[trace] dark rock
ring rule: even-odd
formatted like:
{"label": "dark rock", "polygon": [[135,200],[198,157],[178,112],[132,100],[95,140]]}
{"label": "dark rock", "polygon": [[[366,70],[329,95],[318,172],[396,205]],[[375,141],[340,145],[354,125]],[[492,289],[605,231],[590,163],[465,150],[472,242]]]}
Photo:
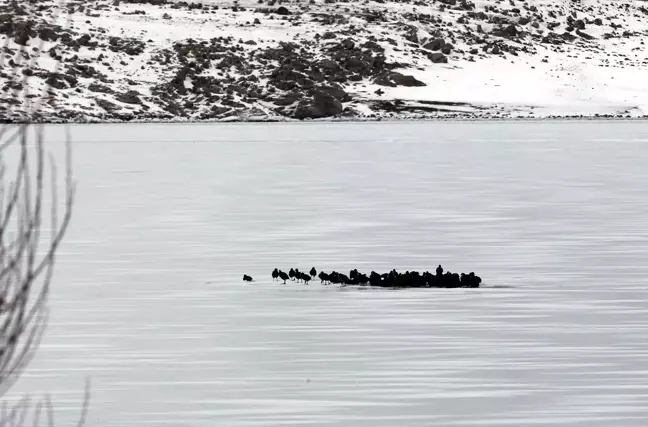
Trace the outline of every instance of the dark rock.
{"label": "dark rock", "polygon": [[[0,99],[0,102],[2,102],[6,104],[11,105],[17,106],[22,105],[22,101],[18,99],[12,98],[3,98],[5,99]],[[4,110],[6,110],[6,108],[1,108]]]}
{"label": "dark rock", "polygon": [[347,60],[344,63],[345,68],[355,71],[360,72],[369,68],[371,66],[366,59],[358,56],[350,57],[345,59]]}
{"label": "dark rock", "polygon": [[83,34],[77,41],[77,43],[81,46],[85,46],[87,47],[93,45],[95,46],[99,43],[91,43],[91,36],[88,34]]}
{"label": "dark rock", "polygon": [[78,80],[75,75],[67,74],[63,76],[64,80],[68,83],[70,87],[76,87],[78,83]]}
{"label": "dark rock", "polygon": [[395,104],[389,101],[379,101],[372,106],[374,106],[376,110],[382,110],[388,112],[396,112],[397,108]]}
{"label": "dark rock", "polygon": [[112,112],[116,110],[121,109],[121,107],[109,101],[102,99],[97,98],[99,99],[95,99],[95,101],[99,107],[100,107],[109,112]]}
{"label": "dark rock", "polygon": [[304,73],[295,70],[293,66],[289,65],[285,65],[275,70],[270,74],[270,82],[276,87],[280,89],[289,91],[297,88],[303,84],[308,78]]}
{"label": "dark rock", "polygon": [[348,38],[347,38],[340,43],[340,47],[347,50],[353,50],[355,46],[355,42],[352,39]]}
{"label": "dark rock", "polygon": [[275,105],[282,106],[287,106],[292,104],[298,101],[301,97],[300,93],[294,92],[290,92],[279,98],[277,98],[274,102]]}
{"label": "dark rock", "polygon": [[591,40],[595,39],[595,37],[582,31],[578,30],[576,30],[576,34],[581,37],[587,40]]}
{"label": "dark rock", "polygon": [[442,53],[431,53],[427,55],[431,62],[436,63],[447,63],[448,61],[447,57]]}
{"label": "dark rock", "polygon": [[138,55],[144,52],[146,45],[143,41],[135,39],[130,39],[111,36],[109,39],[109,44],[108,48],[114,52],[123,52],[129,55],[134,56]]}
{"label": "dark rock", "polygon": [[225,107],[218,105],[213,105],[211,108],[211,116],[214,117],[220,117],[224,116],[228,114],[232,111],[232,108]]}
{"label": "dark rock", "polygon": [[121,102],[129,104],[141,104],[141,101],[139,97],[140,95],[138,92],[131,90],[128,91],[115,96],[115,99]]}
{"label": "dark rock", "polygon": [[45,41],[57,41],[60,37],[61,27],[40,27],[37,33],[39,38]]}
{"label": "dark rock", "polygon": [[339,65],[334,61],[329,59],[325,59],[318,63],[319,67],[326,71],[330,73],[334,73],[340,70],[341,69]]}
{"label": "dark rock", "polygon": [[23,46],[27,46],[29,42],[30,38],[30,35],[28,31],[23,30],[16,34],[14,38],[14,42],[19,45]]}
{"label": "dark rock", "polygon": [[565,41],[572,42],[576,39],[576,35],[575,37],[574,35],[569,33],[570,32],[566,32],[561,35],[561,36]]}
{"label": "dark rock", "polygon": [[442,49],[446,44],[445,40],[440,38],[438,38],[426,43],[423,47],[426,49],[433,51],[438,51]]}
{"label": "dark rock", "polygon": [[350,118],[357,117],[360,115],[358,111],[351,107],[345,107],[341,116]]}
{"label": "dark rock", "polygon": [[410,28],[405,34],[404,36],[405,40],[409,41],[415,44],[419,44],[418,33],[416,28]]}
{"label": "dark rock", "polygon": [[463,10],[468,11],[474,10],[475,6],[476,5],[472,2],[466,1],[467,0],[462,0],[460,4],[460,8]]}
{"label": "dark rock", "polygon": [[45,84],[49,86],[50,87],[61,90],[63,89],[67,89],[69,86],[65,79],[63,75],[59,73],[50,73],[48,78],[45,80]]}
{"label": "dark rock", "polygon": [[229,107],[241,109],[246,107],[245,105],[235,101],[232,99],[228,99],[226,98],[221,101],[223,105],[229,106]]}
{"label": "dark rock", "polygon": [[337,99],[329,95],[318,93],[313,96],[312,100],[304,100],[299,103],[294,113],[294,117],[298,119],[304,119],[309,118],[313,119],[336,116],[342,113],[343,109],[342,103]]}
{"label": "dark rock", "polygon": [[291,13],[286,7],[282,6],[274,10],[275,11],[273,12],[279,15],[286,16],[291,15]]}
{"label": "dark rock", "polygon": [[104,93],[114,93],[114,90],[107,86],[94,83],[93,83],[88,86],[88,90],[93,92]]}
{"label": "dark rock", "polygon": [[383,53],[385,50],[381,45],[373,41],[367,41],[361,45],[361,47],[374,52],[379,53]]}
{"label": "dark rock", "polygon": [[416,87],[425,86],[427,85],[423,82],[410,75],[407,75],[396,72],[392,72],[385,74],[378,77],[374,80],[375,83],[382,86],[397,87],[395,86]]}
{"label": "dark rock", "polygon": [[343,102],[347,102],[351,100],[351,97],[341,86],[334,84],[330,85],[322,85],[315,88],[314,93],[325,94],[333,97]]}
{"label": "dark rock", "polygon": [[510,24],[509,26],[496,28],[492,30],[491,34],[501,37],[506,38],[513,38],[517,36],[518,36],[519,32],[514,24]]}
{"label": "dark rock", "polygon": [[551,32],[542,38],[542,42],[548,44],[559,45],[565,43],[565,39],[561,36],[553,32]]}

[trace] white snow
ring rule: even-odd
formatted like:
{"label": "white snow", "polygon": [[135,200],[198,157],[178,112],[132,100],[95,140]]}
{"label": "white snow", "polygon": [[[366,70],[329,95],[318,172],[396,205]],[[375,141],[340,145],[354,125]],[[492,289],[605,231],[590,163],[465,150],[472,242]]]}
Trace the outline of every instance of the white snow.
{"label": "white snow", "polygon": [[[427,87],[413,87],[381,88],[386,93],[379,98],[388,99],[395,98],[413,100],[459,101],[475,104],[501,104],[510,110],[522,112],[533,112],[536,117],[552,115],[588,115],[627,112],[634,116],[648,115],[648,81],[644,77],[648,69],[638,67],[610,68],[591,66],[576,59],[561,63],[559,71],[554,64],[560,60],[553,55],[547,64],[531,59],[525,65],[515,64],[500,58],[486,59],[476,63],[466,62],[459,65],[449,64],[427,69],[423,71],[412,69],[398,70],[411,75],[426,83]],[[363,89],[371,94],[378,89],[378,85],[365,85]]]}
{"label": "white snow", "polygon": [[[403,72],[413,75],[425,83],[426,87],[404,88],[378,87],[369,80],[346,84],[345,89],[356,97],[356,110],[371,113],[365,105],[357,105],[368,100],[442,101],[472,103],[477,107],[501,109],[511,115],[537,117],[572,115],[617,114],[640,116],[648,114],[648,84],[643,76],[648,75],[648,60],[644,41],[648,39],[647,15],[639,9],[646,4],[640,1],[585,0],[576,3],[533,0],[522,2],[493,2],[482,0],[473,1],[476,13],[485,11],[494,18],[516,19],[513,10],[517,8],[533,17],[541,16],[536,29],[530,24],[518,27],[530,34],[520,42],[506,41],[513,46],[530,48],[536,55],[520,51],[518,55],[482,55],[481,46],[463,40],[463,35],[476,32],[479,23],[485,33],[491,31],[497,24],[471,20],[462,24],[456,22],[465,12],[448,9],[441,11],[441,3],[417,4],[405,2],[327,3],[318,0],[312,5],[304,3],[284,3],[298,12],[299,22],[286,21],[275,15],[264,15],[254,11],[261,6],[254,0],[236,2],[247,10],[235,12],[228,8],[236,3],[229,1],[210,1],[202,4],[219,5],[220,9],[206,12],[143,4],[112,5],[112,1],[99,2],[89,13],[77,11],[71,15],[61,14],[55,22],[98,37],[102,28],[106,36],[132,37],[147,42],[146,52],[135,57],[106,50],[93,50],[83,47],[75,55],[96,61],[93,65],[113,82],[111,87],[117,91],[135,90],[144,95],[150,95],[150,87],[172,73],[173,67],[151,62],[151,58],[162,48],[170,48],[172,43],[188,39],[203,40],[231,36],[236,41],[254,40],[257,46],[241,45],[247,52],[253,48],[274,46],[281,41],[313,41],[315,35],[330,31],[340,35],[330,43],[339,43],[347,30],[359,43],[372,37],[392,37],[396,44],[382,43],[389,61],[399,61],[410,64]],[[433,64],[402,35],[403,24],[412,25],[422,43],[436,37],[450,38],[455,48],[447,65]],[[578,38],[576,42],[558,46],[538,43],[537,39],[549,33],[548,24],[554,22],[562,24],[553,31],[560,34],[565,31],[566,15],[577,9],[577,18],[588,22],[585,31],[596,39],[590,41]],[[82,89],[78,91],[70,89],[59,102],[71,106],[102,96]],[[341,14],[349,17],[350,24],[328,27],[314,21],[318,13]],[[383,11],[388,22],[368,22],[359,16],[367,11]],[[436,17],[437,23],[410,21],[407,14]],[[38,62],[46,69],[52,68],[52,58],[43,58]],[[253,107],[270,112],[262,100]],[[592,24],[594,18],[602,18],[603,25]],[[478,48],[478,55],[467,54],[472,48]],[[105,59],[96,62],[99,53],[104,53]],[[261,25],[253,25],[254,18],[260,18]],[[607,33],[617,35],[607,40],[603,36]],[[623,25],[620,29],[611,28],[612,23]],[[383,96],[373,93],[379,88],[384,91]],[[33,77],[34,87],[39,87],[38,78]],[[488,10],[492,5],[497,7],[498,13]],[[213,75],[214,70],[207,70],[204,75]],[[144,102],[156,109],[150,99]],[[170,14],[172,19],[163,19],[164,14]]]}

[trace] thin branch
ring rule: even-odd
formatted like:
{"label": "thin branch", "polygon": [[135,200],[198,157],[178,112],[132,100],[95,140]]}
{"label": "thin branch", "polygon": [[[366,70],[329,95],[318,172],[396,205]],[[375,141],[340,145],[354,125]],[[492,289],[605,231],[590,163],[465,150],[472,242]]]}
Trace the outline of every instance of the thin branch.
{"label": "thin branch", "polygon": [[[10,51],[11,33],[3,41],[0,53],[0,67],[5,73],[6,84],[14,98],[22,100],[24,123],[0,126],[0,397],[4,396],[20,377],[33,358],[44,336],[49,316],[48,300],[51,282],[54,272],[56,253],[70,223],[76,191],[72,170],[71,139],[66,127],[65,162],[62,197],[59,201],[59,177],[53,156],[45,152],[45,136],[43,124],[32,124],[49,96],[48,84],[35,102],[31,101],[29,82],[30,73],[21,73],[23,67],[35,67],[43,51],[44,41],[39,39],[33,56],[27,49],[29,42]],[[54,409],[50,398],[47,394],[43,399],[36,402],[32,411],[28,395],[8,407],[4,401],[0,413],[0,427],[25,426],[30,413],[35,427],[44,421],[54,426]],[[36,19],[19,20],[17,13],[13,36],[23,38],[31,30],[30,25],[43,25]],[[79,426],[86,422],[90,393],[90,384],[87,380]],[[32,9],[33,5],[29,2],[19,5],[14,1],[11,7]],[[14,52],[13,62],[4,57],[8,52]],[[61,0],[57,11],[66,11]],[[55,73],[61,66],[57,63],[54,69]],[[31,18],[39,18],[35,13]],[[47,234],[50,239],[42,239]],[[31,129],[35,130],[33,139]]]}

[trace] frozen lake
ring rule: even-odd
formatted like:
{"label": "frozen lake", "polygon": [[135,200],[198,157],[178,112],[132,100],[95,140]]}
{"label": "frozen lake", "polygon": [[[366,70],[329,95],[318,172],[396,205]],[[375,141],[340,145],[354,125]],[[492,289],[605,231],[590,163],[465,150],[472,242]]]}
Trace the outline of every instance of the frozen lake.
{"label": "frozen lake", "polygon": [[[335,124],[100,125],[73,127],[75,172],[79,188],[73,222],[62,247],[54,282],[50,327],[38,355],[14,392],[51,393],[59,426],[77,419],[86,375],[93,381],[88,427],[214,427],[326,426],[355,427],[510,426],[644,427],[648,418],[648,123],[399,123]],[[485,280],[484,288],[386,291],[273,283],[269,275],[273,267],[347,271],[434,269],[439,262],[450,271],[475,271]],[[257,280],[248,286],[240,280],[245,272]],[[52,128],[50,136],[61,140],[60,128]]]}

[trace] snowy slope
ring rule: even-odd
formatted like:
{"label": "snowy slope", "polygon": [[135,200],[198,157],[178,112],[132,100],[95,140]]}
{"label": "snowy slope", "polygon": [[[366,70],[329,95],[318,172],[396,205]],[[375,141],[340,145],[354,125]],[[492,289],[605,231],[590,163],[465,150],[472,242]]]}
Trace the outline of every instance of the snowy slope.
{"label": "snowy slope", "polygon": [[[266,0],[212,1],[201,3],[173,2],[166,0],[120,0],[58,3],[45,0],[13,6],[4,0],[0,17],[0,38],[5,42],[0,70],[0,116],[14,121],[37,109],[46,120],[272,120],[339,117],[351,118],[480,117],[532,117],[592,115],[648,116],[648,61],[645,48],[648,31],[648,2],[600,0],[564,1],[532,0],[487,1],[421,0],[345,2],[326,0],[308,0],[268,4]],[[44,105],[33,105],[47,87],[51,93]],[[29,88],[30,98],[24,98],[23,88]]]}

